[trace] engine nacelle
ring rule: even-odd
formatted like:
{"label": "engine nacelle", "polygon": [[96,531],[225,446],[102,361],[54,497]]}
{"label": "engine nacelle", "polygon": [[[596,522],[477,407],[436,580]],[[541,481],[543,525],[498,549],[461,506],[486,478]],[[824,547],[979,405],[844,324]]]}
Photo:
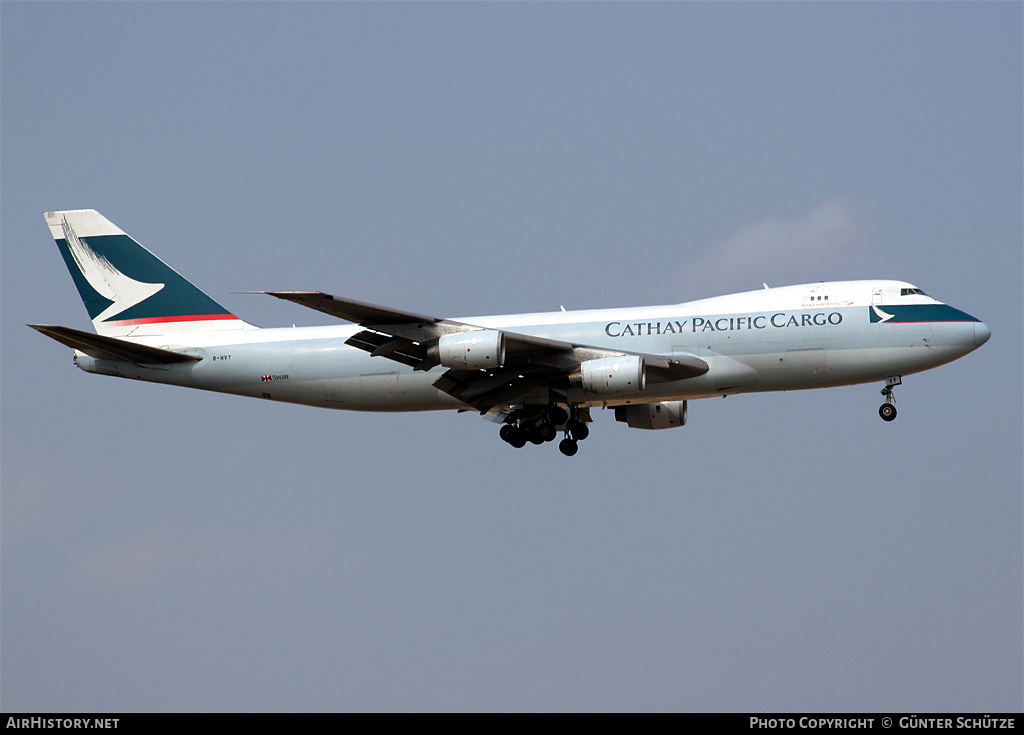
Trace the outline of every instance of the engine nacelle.
{"label": "engine nacelle", "polygon": [[590,393],[609,394],[640,391],[644,389],[646,381],[646,367],[643,357],[635,355],[620,356],[584,361],[570,377],[571,383]]}
{"label": "engine nacelle", "polygon": [[438,341],[436,358],[444,367],[462,369],[485,369],[501,367],[505,360],[505,337],[502,332],[495,330],[478,330],[467,332],[461,332],[442,336]]}
{"label": "engine nacelle", "polygon": [[671,428],[685,425],[687,418],[687,400],[652,403],[622,406],[615,407],[615,417],[617,421],[626,422],[629,427],[643,429],[660,429]]}

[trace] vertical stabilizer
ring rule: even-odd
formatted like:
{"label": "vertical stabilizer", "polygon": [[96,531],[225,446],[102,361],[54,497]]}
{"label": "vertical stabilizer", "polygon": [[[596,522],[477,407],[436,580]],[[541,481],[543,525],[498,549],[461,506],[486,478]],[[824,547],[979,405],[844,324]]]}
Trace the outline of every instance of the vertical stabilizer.
{"label": "vertical stabilizer", "polygon": [[150,336],[197,331],[206,332],[253,327],[239,319],[159,259],[95,210],[46,212],[44,216],[98,334],[116,337]]}

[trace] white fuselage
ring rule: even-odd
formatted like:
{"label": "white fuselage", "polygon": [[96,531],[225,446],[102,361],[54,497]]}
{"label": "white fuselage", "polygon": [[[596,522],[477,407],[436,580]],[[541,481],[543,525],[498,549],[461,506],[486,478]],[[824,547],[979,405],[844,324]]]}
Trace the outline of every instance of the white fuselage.
{"label": "white fuselage", "polygon": [[[581,406],[617,405],[698,398],[747,392],[805,389],[879,381],[932,368],[955,359],[982,345],[991,333],[984,324],[925,295],[907,283],[892,281],[854,281],[811,284],[761,290],[673,305],[459,318],[460,323],[635,353],[698,356],[711,367],[706,374],[683,380],[647,384],[645,390],[610,396],[569,388],[568,402]],[[138,342],[201,356],[198,362],[152,366],[98,359],[77,353],[77,365],[90,372],[322,407],[372,411],[410,411],[466,408],[465,404],[432,386],[445,367],[422,372],[345,344],[362,326],[244,329],[138,338]],[[548,401],[546,389],[534,398],[542,405]],[[535,402],[527,394],[517,404]]]}

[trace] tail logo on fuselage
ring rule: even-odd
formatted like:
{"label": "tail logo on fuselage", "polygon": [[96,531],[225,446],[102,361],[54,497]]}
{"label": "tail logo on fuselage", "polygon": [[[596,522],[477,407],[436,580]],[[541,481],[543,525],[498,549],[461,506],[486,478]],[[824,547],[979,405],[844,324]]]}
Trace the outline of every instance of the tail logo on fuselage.
{"label": "tail logo on fuselage", "polygon": [[873,323],[882,323],[886,322],[895,317],[895,315],[882,311],[877,305],[872,305],[872,308],[877,319],[878,320],[872,320]]}
{"label": "tail logo on fuselage", "polygon": [[87,241],[79,238],[67,219],[62,217],[62,227],[69,251],[83,276],[96,293],[112,303],[93,319],[96,321],[103,322],[144,301],[163,289],[166,284],[141,282],[126,275],[119,270],[104,256],[98,253],[89,246]]}

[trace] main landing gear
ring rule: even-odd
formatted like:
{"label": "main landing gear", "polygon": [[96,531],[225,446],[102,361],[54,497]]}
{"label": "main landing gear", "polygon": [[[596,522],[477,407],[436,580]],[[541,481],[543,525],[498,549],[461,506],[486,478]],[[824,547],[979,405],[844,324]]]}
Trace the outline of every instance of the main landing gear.
{"label": "main landing gear", "polygon": [[577,418],[572,418],[567,421],[565,425],[565,436],[559,444],[559,449],[565,456],[574,456],[578,450],[578,442],[582,441],[588,437],[590,433],[589,427]]}
{"label": "main landing gear", "polygon": [[573,406],[568,411],[563,407],[554,404],[536,410],[520,409],[513,412],[499,431],[499,436],[513,447],[522,448],[528,442],[538,445],[554,440],[560,430],[564,431],[564,437],[559,443],[559,449],[565,456],[574,456],[578,451],[578,443],[589,436],[589,428],[581,416],[580,410]]}
{"label": "main landing gear", "polygon": [[893,393],[894,386],[901,385],[901,376],[887,377],[885,387],[881,390],[881,394],[885,397],[885,402],[879,409],[879,414],[882,419],[887,422],[891,422],[896,418],[897,414]]}

